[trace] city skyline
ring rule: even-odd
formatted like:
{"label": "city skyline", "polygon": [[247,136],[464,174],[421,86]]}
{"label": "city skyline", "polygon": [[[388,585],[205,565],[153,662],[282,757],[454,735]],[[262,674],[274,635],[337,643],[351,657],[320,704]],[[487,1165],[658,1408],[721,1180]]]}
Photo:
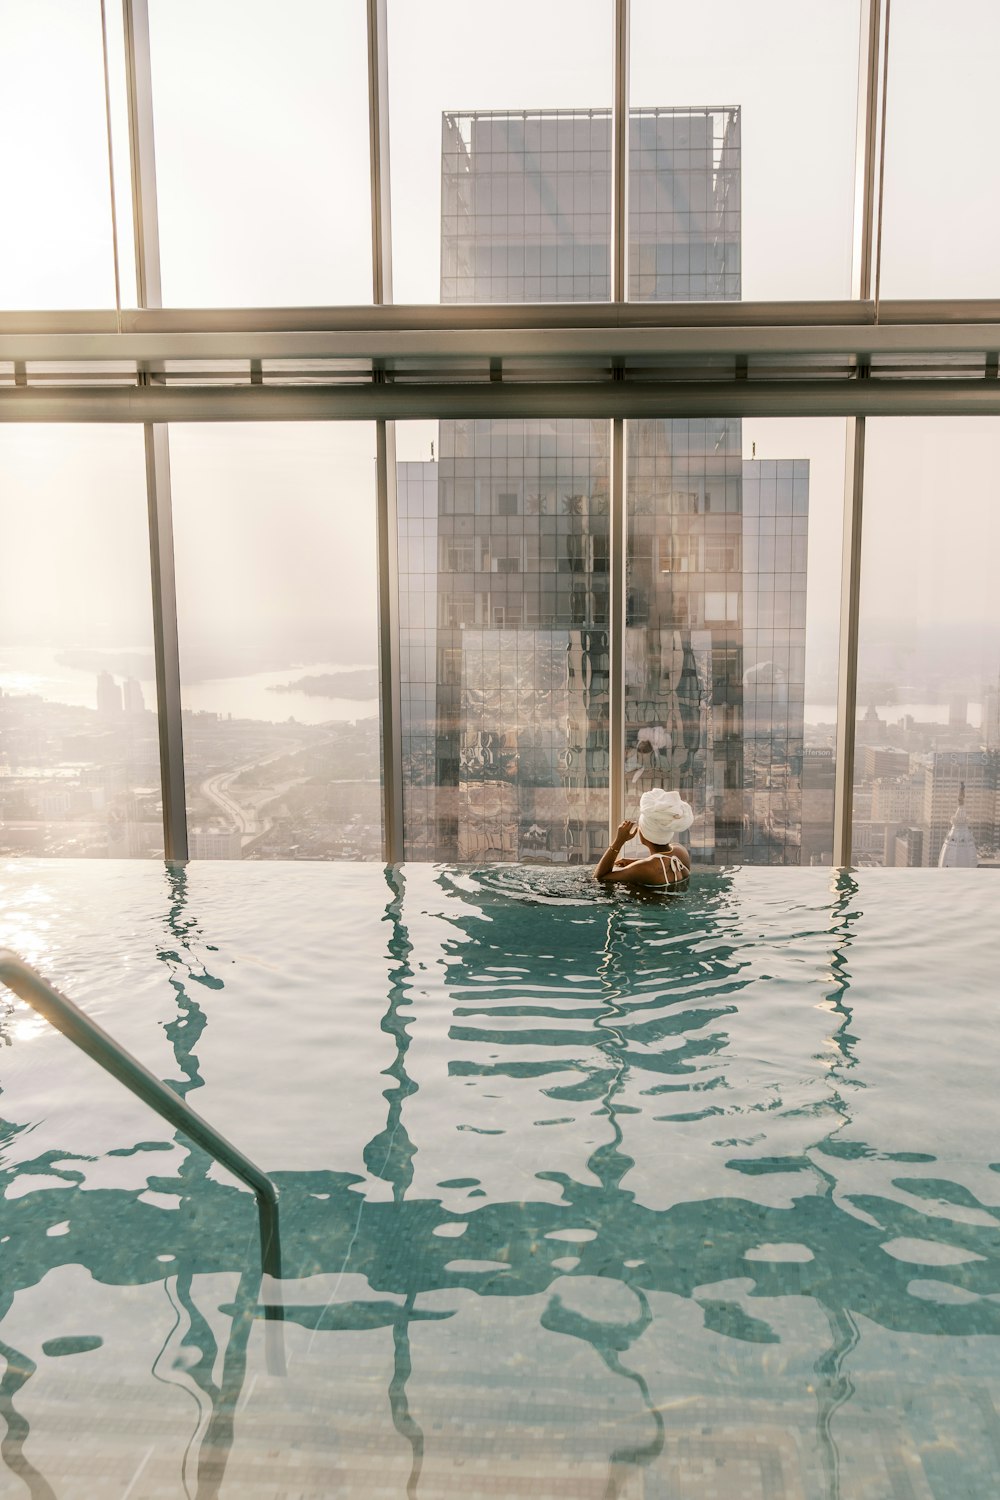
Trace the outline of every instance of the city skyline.
{"label": "city skyline", "polygon": [[[184,709],[279,727],[299,714],[320,725],[324,699],[273,693],[303,671],[370,665],[376,660],[373,428],[363,424],[172,426],[170,432]],[[164,288],[167,301],[292,301],[288,266],[315,301],[369,296],[368,230],[343,242],[326,207],[307,226],[290,189],[310,162],[282,133],[310,123],[327,171],[332,138],[339,142],[329,196],[342,209],[368,195],[363,89],[356,77],[324,99],[324,66],[312,56],[299,78],[301,107],[254,137],[259,180],[246,170],[245,140],[225,121],[237,73],[213,90],[213,56],[227,44],[232,17],[225,4],[204,22],[197,67],[182,66],[197,8],[181,0],[151,14]],[[1000,654],[991,567],[1000,546],[1000,515],[989,501],[1000,454],[1000,423],[992,419],[868,420],[858,713],[910,714],[891,736],[919,759],[939,745],[966,754]],[[690,114],[677,98],[737,99],[743,145],[740,251],[743,292],[749,296],[848,295],[857,13],[853,4],[820,19],[826,62],[818,77],[782,66],[782,48],[795,54],[802,13],[788,0],[775,0],[771,29],[759,32],[735,0],[720,0],[711,34],[694,16],[638,0],[631,11],[634,118],[656,113],[640,102],[666,98],[663,113]],[[0,432],[4,541],[27,565],[6,574],[0,681],[27,691],[41,681],[85,711],[93,697],[76,668],[26,665],[32,652],[128,651],[152,658],[144,463],[139,428],[8,426]],[[490,48],[467,64],[457,31],[443,23],[458,11],[445,0],[431,0],[421,16],[389,0],[396,299],[464,295],[441,284],[441,121],[459,96],[510,117],[537,114],[539,103],[583,115],[611,104],[601,0],[529,6],[517,0]],[[40,0],[33,18],[6,16],[24,63],[24,79],[8,78],[0,109],[13,109],[41,57],[55,82],[74,63],[36,145],[47,161],[64,149],[63,108],[79,127],[59,169],[71,166],[81,190],[69,209],[85,215],[78,268],[31,255],[29,232],[0,248],[0,273],[15,305],[108,305],[111,241],[107,197],[99,193],[107,148],[94,9]],[[804,706],[817,775],[834,717],[845,423],[771,417],[738,423],[741,464],[799,458],[810,467]],[[919,281],[901,279],[909,251],[934,239],[937,223],[918,236],[896,167],[920,140],[929,165],[949,161],[947,133],[927,137],[912,69],[894,78],[889,111],[883,294],[920,293]],[[364,42],[359,14],[333,22],[307,0],[268,54],[265,5],[244,5],[242,69],[286,88],[307,35],[337,58]],[[278,165],[292,160],[286,223],[268,219],[231,274],[231,240],[264,183],[274,192]],[[111,146],[121,159],[127,134],[117,18],[111,17]],[[680,261],[653,269],[657,295],[713,296]],[[397,423],[399,459],[425,463],[436,423]],[[895,788],[865,788],[856,822],[874,857],[878,821],[863,806],[902,802]],[[123,300],[132,295],[126,176],[118,174]],[[651,270],[640,218],[632,218],[632,297]],[[604,258],[587,296],[607,297],[609,226],[602,223],[590,251]],[[12,192],[19,202],[34,190],[15,139],[10,159]],[[904,56],[928,21],[908,14],[893,32]],[[225,212],[215,224],[206,183],[226,181]],[[965,722],[939,722],[957,695],[966,698]],[[132,673],[148,705],[156,701],[152,678]],[[825,130],[788,130],[788,121],[823,118]],[[184,228],[192,211],[204,218],[201,238]],[[204,162],[190,160],[195,140],[211,142]],[[530,22],[535,45],[524,50],[517,38]],[[25,225],[45,223],[44,201]],[[971,259],[950,273],[974,277]],[[36,587],[42,559],[47,588]]]}

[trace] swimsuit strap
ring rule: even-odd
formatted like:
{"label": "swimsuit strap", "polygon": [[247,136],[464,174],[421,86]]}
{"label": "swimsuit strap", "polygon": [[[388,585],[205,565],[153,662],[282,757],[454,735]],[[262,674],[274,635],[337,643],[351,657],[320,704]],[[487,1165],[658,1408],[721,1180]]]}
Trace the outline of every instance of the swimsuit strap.
{"label": "swimsuit strap", "polygon": [[674,853],[669,856],[670,872],[668,876],[666,862],[667,856],[660,854],[656,856],[660,859],[665,884],[675,883],[684,877],[685,872],[682,863]]}

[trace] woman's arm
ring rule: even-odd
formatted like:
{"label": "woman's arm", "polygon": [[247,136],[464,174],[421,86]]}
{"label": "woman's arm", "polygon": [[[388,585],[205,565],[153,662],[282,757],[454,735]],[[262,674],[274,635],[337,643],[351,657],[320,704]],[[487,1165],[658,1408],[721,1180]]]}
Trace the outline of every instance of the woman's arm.
{"label": "woman's arm", "polygon": [[633,836],[636,830],[636,825],[628,820],[624,820],[619,826],[614,840],[608,847],[594,870],[594,879],[605,880],[611,878],[614,866],[622,848]]}
{"label": "woman's arm", "polygon": [[662,874],[658,860],[649,857],[630,861],[626,866],[617,866],[601,878],[606,883],[624,883],[639,887],[662,884]]}

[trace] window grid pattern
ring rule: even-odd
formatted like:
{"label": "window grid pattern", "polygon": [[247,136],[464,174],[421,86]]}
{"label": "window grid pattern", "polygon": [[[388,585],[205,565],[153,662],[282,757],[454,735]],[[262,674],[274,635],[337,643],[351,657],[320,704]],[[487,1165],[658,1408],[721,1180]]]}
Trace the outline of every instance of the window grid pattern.
{"label": "window grid pattern", "polygon": [[[608,581],[609,502],[607,425],[590,422],[442,422],[439,462],[420,477],[400,470],[400,580],[404,635],[402,664],[405,852],[440,859],[589,858],[588,822],[600,828],[606,819],[609,744]],[[691,847],[702,860],[797,863],[801,856],[805,571],[808,465],[743,463],[739,420],[662,420],[629,423],[627,624],[625,693],[627,806],[651,785],[679,786],[697,809]],[[446,115],[442,159],[442,300],[520,301],[606,298],[610,226],[609,111]],[[647,109],[631,114],[629,170],[632,296],[673,300],[738,298],[740,290],[740,118],[738,109]],[[409,493],[421,494],[421,532],[416,534]],[[790,510],[797,483],[800,516]]]}
{"label": "window grid pattern", "polygon": [[399,464],[400,598],[404,731],[403,758],[408,857],[477,859],[588,859],[607,827],[609,676],[608,642],[609,432],[606,422],[458,422],[442,424],[439,462]]}
{"label": "window grid pattern", "polygon": [[540,302],[604,300],[610,299],[611,179],[611,121],[609,110],[586,112],[551,110],[517,114],[445,114],[443,124],[441,301],[446,302]]}
{"label": "window grid pattern", "polygon": [[641,301],[736,300],[740,295],[740,111],[736,109],[707,109],[703,111],[647,109],[630,111],[629,158],[629,297]]}

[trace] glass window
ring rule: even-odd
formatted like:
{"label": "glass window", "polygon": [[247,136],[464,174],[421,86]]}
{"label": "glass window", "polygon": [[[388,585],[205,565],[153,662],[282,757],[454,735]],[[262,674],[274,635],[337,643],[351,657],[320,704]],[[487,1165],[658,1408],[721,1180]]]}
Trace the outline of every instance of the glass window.
{"label": "glass window", "polygon": [[1000,553],[1000,519],[992,499],[992,482],[1000,464],[1000,419],[940,418],[869,419],[866,425],[864,517],[853,837],[855,864],[908,866],[997,865],[998,857],[997,771],[1000,760],[1000,608],[997,603],[996,560]]}
{"label": "glass window", "polygon": [[630,23],[630,296],[640,300],[795,299],[850,296],[860,15],[858,0],[827,6],[803,6],[799,0],[770,0],[751,6],[743,0],[716,0],[708,26],[704,9],[674,0],[633,0]]}
{"label": "glass window", "polygon": [[292,0],[278,8],[266,0],[150,0],[150,33],[163,301],[172,306],[313,305],[372,302],[366,17],[364,0]]}
{"label": "glass window", "polygon": [[[0,137],[4,141],[0,177],[0,199],[3,205],[3,232],[0,236],[0,302],[7,309],[115,307],[115,288],[100,8],[98,0],[7,0],[0,8]],[[128,178],[127,162],[118,166]]]}
{"label": "glass window", "polygon": [[831,862],[845,422],[719,419],[640,421],[627,424],[627,567],[625,669],[625,808],[635,818],[641,794],[654,787],[677,788],[694,809],[695,823],[684,839],[697,863],[824,864]]}
{"label": "glass window", "polygon": [[0,602],[0,853],[50,856],[162,857],[163,843],[152,626],[143,433],[140,426],[5,426],[0,427],[0,523],[5,561]]}
{"label": "glass window", "polygon": [[374,428],[371,424],[174,425],[170,433],[189,840],[192,858],[379,858],[382,853],[378,708]]}
{"label": "glass window", "polygon": [[892,9],[889,48],[880,290],[885,297],[995,297],[997,293],[997,245],[1000,234],[1000,214],[990,142],[994,135],[997,58],[1000,54],[1000,9],[990,0],[958,0],[944,7],[932,0],[911,0]]}
{"label": "glass window", "polygon": [[388,0],[393,271],[396,302],[506,302],[605,299],[610,296],[610,139],[612,6],[609,0],[511,0],[502,8],[470,8],[457,0]]}
{"label": "glass window", "polygon": [[472,861],[589,862],[595,835],[605,847],[608,812],[609,643],[608,639],[609,423],[593,421],[441,421],[429,456],[422,424],[399,424],[398,504],[405,849],[407,858]]}

